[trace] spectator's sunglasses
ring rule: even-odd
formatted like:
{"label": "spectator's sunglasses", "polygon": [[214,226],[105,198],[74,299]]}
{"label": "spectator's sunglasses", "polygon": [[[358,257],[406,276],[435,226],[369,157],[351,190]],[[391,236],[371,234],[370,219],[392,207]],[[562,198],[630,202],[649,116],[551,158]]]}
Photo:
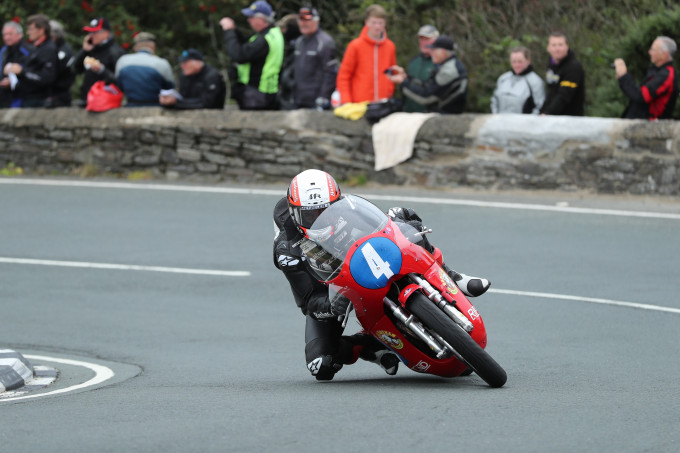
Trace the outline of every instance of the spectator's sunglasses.
{"label": "spectator's sunglasses", "polygon": [[311,20],[314,18],[314,14],[310,8],[301,8],[299,12],[298,16],[301,20],[305,20],[306,21]]}

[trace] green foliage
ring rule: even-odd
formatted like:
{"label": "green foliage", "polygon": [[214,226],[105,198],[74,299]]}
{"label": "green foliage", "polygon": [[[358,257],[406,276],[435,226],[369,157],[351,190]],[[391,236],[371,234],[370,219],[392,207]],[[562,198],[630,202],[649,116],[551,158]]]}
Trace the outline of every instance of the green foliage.
{"label": "green foliage", "polygon": [[[548,2],[536,0],[454,0],[445,2],[434,0],[351,0],[340,2],[333,0],[269,0],[279,18],[311,3],[320,13],[322,27],[334,37],[341,55],[349,41],[357,36],[362,28],[364,11],[371,3],[381,4],[389,14],[387,35],[396,43],[398,63],[403,66],[419,51],[416,33],[421,25],[430,23],[456,40],[459,56],[466,66],[470,76],[468,112],[489,112],[489,100],[499,76],[510,69],[508,58],[510,48],[521,44],[530,49],[535,70],[541,77],[545,74],[548,58],[545,48],[547,37],[552,31],[562,31],[568,36],[570,46],[586,69],[586,115],[619,117],[627,102],[619,89],[610,65],[616,56],[623,58],[637,81],[642,78],[649,64],[647,50],[656,35],[667,35],[679,41],[680,7],[672,0],[555,0]],[[105,0],[76,1],[60,0],[4,0],[0,5],[0,18],[4,22],[15,19],[25,25],[25,20],[30,14],[43,13],[64,23],[70,45],[76,50],[81,49],[84,33],[81,29],[94,17],[105,16],[111,21],[117,43],[129,49],[135,33],[147,30],[158,37],[158,54],[174,63],[181,50],[191,47],[201,50],[209,63],[224,70],[230,63],[222,48],[222,33],[218,21],[225,16],[233,17],[243,31],[250,31],[241,11],[251,0],[166,0],[162,2],[144,2]]]}
{"label": "green foliage", "polygon": [[23,173],[23,169],[20,167],[16,166],[13,162],[9,162],[6,166],[1,169],[0,170],[0,175],[5,176],[21,176]]}

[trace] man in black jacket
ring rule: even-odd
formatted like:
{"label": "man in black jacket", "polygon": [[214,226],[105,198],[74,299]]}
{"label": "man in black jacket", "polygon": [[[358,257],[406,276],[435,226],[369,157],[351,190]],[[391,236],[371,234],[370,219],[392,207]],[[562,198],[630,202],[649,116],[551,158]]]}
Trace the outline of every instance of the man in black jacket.
{"label": "man in black jacket", "polygon": [[106,18],[98,18],[92,20],[89,25],[82,29],[88,33],[84,39],[82,48],[75,57],[72,69],[76,74],[85,73],[80,91],[80,106],[85,106],[87,102],[87,94],[94,83],[100,80],[104,80],[108,84],[115,82],[115,66],[119,58],[126,52],[113,41],[110,24]]}
{"label": "man in black jacket", "polygon": [[13,21],[4,23],[2,31],[4,45],[0,50],[0,108],[20,107],[21,103],[20,99],[16,92],[12,90],[12,83],[8,75],[4,72],[4,68],[11,63],[16,63],[23,67],[34,49],[31,45],[26,43],[23,38],[23,29],[21,25]]}
{"label": "man in black jacket", "polygon": [[159,99],[162,106],[179,109],[223,109],[226,95],[226,86],[222,75],[213,67],[205,64],[203,56],[200,51],[193,49],[183,50],[179,58],[182,72],[179,87],[179,98],[172,94],[160,94]]}
{"label": "man in black jacket", "polygon": [[294,85],[294,102],[296,108],[314,108],[325,109],[330,108],[330,97],[334,90],[338,69],[338,62],[335,42],[327,33],[320,29],[319,25],[320,17],[316,8],[304,7],[299,10],[297,21],[301,36],[295,40]]}
{"label": "man in black jacket", "polygon": [[546,99],[540,111],[542,115],[560,115],[583,116],[585,99],[585,73],[583,67],[569,48],[566,36],[560,32],[555,32],[550,35],[547,47],[550,58],[546,79],[547,84]]}
{"label": "man in black jacket", "polygon": [[616,74],[621,90],[631,101],[622,115],[625,118],[649,119],[650,120],[671,118],[678,95],[678,81],[676,71],[673,65],[673,57],[677,49],[677,45],[673,39],[665,36],[659,36],[654,41],[649,50],[651,65],[641,85],[637,85],[632,75],[628,72],[624,60],[617,58],[614,63]]}
{"label": "man in black jacket", "polygon": [[51,92],[52,86],[56,78],[57,64],[57,52],[56,47],[50,36],[49,18],[41,13],[27,17],[27,35],[35,47],[35,51],[28,57],[24,67],[15,62],[4,69],[7,74],[14,74],[18,81],[14,89],[21,100],[21,107],[43,107]]}
{"label": "man in black jacket", "polygon": [[75,80],[75,75],[71,69],[73,63],[74,55],[70,46],[65,39],[65,34],[62,24],[54,20],[50,20],[51,36],[56,45],[58,61],[57,73],[51,94],[46,103],[45,107],[57,107],[70,106],[72,98],[71,95],[71,88]]}

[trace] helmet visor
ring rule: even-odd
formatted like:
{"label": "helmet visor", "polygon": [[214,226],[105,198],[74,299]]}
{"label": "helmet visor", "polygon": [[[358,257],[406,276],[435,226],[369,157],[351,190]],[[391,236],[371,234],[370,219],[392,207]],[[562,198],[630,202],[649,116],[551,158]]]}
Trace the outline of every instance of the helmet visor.
{"label": "helmet visor", "polygon": [[329,203],[307,207],[296,207],[294,211],[295,220],[298,225],[306,229],[309,229],[317,219],[330,204]]}

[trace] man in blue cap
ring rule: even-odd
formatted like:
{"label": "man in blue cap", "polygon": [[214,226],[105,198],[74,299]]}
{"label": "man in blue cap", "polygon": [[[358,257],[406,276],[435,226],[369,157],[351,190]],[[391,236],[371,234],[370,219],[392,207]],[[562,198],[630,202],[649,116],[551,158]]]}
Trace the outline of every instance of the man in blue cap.
{"label": "man in blue cap", "polygon": [[222,18],[220,24],[224,31],[224,41],[227,54],[236,65],[236,83],[233,90],[233,95],[242,110],[268,110],[277,109],[277,94],[279,90],[279,75],[283,61],[284,51],[284,39],[280,29],[274,25],[274,12],[271,6],[265,0],[257,0],[242,11],[254,33],[251,37],[246,38],[237,30],[233,19],[229,17]]}
{"label": "man in blue cap", "polygon": [[217,69],[205,63],[202,53],[196,49],[187,49],[182,52],[179,58],[182,73],[180,77],[179,93],[161,92],[159,99],[160,104],[165,107],[184,110],[189,109],[223,109],[226,93],[226,86],[223,78]]}

